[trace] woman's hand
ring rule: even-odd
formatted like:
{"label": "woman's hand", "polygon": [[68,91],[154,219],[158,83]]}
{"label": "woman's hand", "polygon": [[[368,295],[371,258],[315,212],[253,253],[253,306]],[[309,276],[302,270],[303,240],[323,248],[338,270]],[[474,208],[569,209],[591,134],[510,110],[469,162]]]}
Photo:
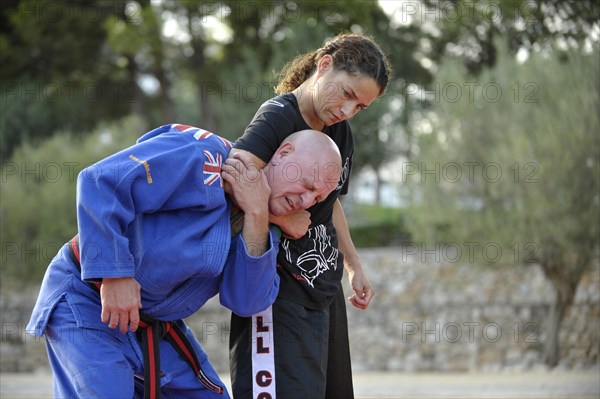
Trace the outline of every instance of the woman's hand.
{"label": "woman's hand", "polygon": [[305,210],[301,210],[292,214],[280,216],[270,215],[269,221],[274,224],[280,227],[283,233],[284,237],[291,239],[298,239],[302,237],[306,234],[311,223],[310,212]]}
{"label": "woman's hand", "polygon": [[349,272],[349,276],[350,286],[354,292],[354,294],[347,299],[354,307],[363,310],[367,309],[375,293],[373,288],[363,272],[362,267],[358,267]]}

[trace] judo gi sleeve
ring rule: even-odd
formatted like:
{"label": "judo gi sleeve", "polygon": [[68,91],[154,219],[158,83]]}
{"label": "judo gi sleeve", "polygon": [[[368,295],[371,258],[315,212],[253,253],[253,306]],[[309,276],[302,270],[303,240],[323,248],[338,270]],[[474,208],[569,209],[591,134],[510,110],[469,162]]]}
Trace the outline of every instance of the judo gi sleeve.
{"label": "judo gi sleeve", "polygon": [[219,291],[221,304],[240,316],[246,317],[264,310],[270,306],[276,299],[279,289],[279,277],[276,270],[276,266],[279,241],[279,237],[275,228],[271,227],[269,232],[270,238],[270,249],[259,257],[253,257],[248,254],[245,243],[240,233],[232,239],[232,247],[225,265]]}

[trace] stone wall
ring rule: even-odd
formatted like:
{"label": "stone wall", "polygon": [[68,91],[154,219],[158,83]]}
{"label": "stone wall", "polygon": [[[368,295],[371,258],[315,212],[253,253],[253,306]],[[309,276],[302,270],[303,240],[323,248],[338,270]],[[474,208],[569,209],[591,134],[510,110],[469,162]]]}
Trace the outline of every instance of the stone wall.
{"label": "stone wall", "polygon": [[[538,265],[484,267],[439,261],[431,254],[410,256],[398,249],[361,250],[360,256],[368,269],[369,277],[378,294],[367,312],[348,308],[354,370],[439,371],[493,371],[509,369],[519,370],[545,367],[542,360],[543,344],[546,334],[545,320],[554,298],[554,291]],[[568,368],[598,367],[599,333],[600,273],[597,267],[584,277],[578,288],[574,304],[567,312],[560,331],[561,359],[559,367]]]}
{"label": "stone wall", "polygon": [[[485,371],[545,369],[542,359],[543,342],[546,334],[544,321],[553,300],[553,289],[537,265],[480,267],[471,265],[436,261],[435,256],[408,255],[399,248],[361,250],[360,255],[377,294],[369,309],[364,312],[348,306],[353,367],[355,371],[387,370],[413,372],[424,371]],[[568,310],[560,332],[561,360],[558,367],[568,369],[599,368],[600,270],[596,268],[585,276],[578,289],[574,305]],[[2,326],[0,371],[31,371],[48,367],[43,339],[25,335],[24,329],[37,293],[36,287],[15,292],[3,288],[0,303]],[[229,315],[214,298],[199,312],[188,320],[214,364],[222,373],[228,370]],[[344,284],[349,297],[348,285],[345,277]]]}

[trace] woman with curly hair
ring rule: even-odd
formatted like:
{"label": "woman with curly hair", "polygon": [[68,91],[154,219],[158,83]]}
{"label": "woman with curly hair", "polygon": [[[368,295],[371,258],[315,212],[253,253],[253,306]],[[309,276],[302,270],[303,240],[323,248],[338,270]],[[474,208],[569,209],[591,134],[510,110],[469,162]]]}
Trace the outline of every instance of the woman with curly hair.
{"label": "woman with curly hair", "polygon": [[[374,291],[365,274],[350,236],[346,220],[338,196],[347,193],[354,146],[349,119],[384,94],[392,71],[386,56],[374,40],[364,35],[354,34],[340,34],[315,51],[298,56],[287,64],[280,73],[276,89],[278,96],[262,104],[242,136],[235,144],[232,154],[242,151],[251,154],[257,167],[263,167],[283,140],[295,131],[309,129],[320,131],[336,141],[342,157],[342,171],[336,189],[325,198],[318,198],[305,213],[295,213],[293,220],[277,222],[288,236],[281,241],[278,259],[278,271],[281,281],[280,291],[274,304],[265,311],[250,317],[232,316],[230,343],[231,375],[234,398],[353,398],[353,393],[346,310],[341,278],[346,267],[354,295],[347,300],[358,309],[366,309],[374,295]],[[333,175],[333,170],[314,168],[315,175],[324,180]],[[290,209],[305,198],[295,197],[287,199]],[[303,178],[289,169],[287,179]]]}

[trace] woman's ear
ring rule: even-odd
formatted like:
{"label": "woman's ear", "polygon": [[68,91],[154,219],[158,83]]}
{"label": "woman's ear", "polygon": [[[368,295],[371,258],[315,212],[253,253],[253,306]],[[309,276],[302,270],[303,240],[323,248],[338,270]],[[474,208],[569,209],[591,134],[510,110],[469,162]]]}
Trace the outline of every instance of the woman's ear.
{"label": "woman's ear", "polygon": [[327,54],[320,58],[317,64],[317,71],[319,75],[323,74],[332,67],[333,67],[333,59],[331,55]]}

